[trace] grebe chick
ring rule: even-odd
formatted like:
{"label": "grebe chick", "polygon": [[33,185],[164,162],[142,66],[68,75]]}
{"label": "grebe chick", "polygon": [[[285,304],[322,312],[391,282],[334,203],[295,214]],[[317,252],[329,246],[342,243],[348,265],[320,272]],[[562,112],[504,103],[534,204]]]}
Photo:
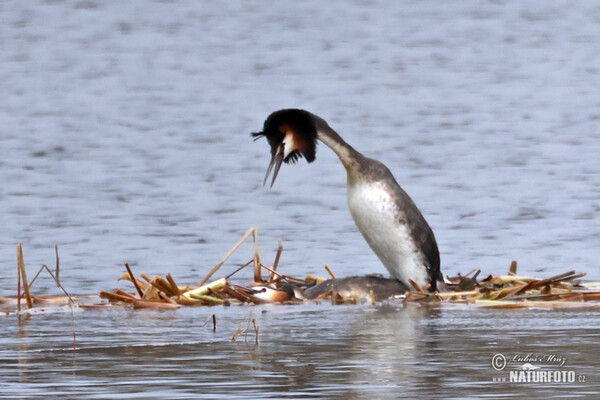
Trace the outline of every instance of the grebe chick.
{"label": "grebe chick", "polygon": [[321,118],[307,111],[298,109],[284,109],[273,113],[264,121],[263,131],[251,134],[254,138],[266,137],[271,149],[271,160],[264,180],[265,184],[272,170],[273,172],[271,187],[275,181],[282,163],[294,162],[303,156],[309,163],[315,160],[317,139],[321,141],[334,151],[347,171],[347,196],[350,212],[360,232],[391,275],[402,282],[406,287],[412,287],[408,280],[412,280],[423,288],[428,284],[431,291],[435,291],[439,282],[444,282],[440,269],[440,255],[433,232],[423,216],[412,200],[398,184],[389,169],[379,161],[365,157],[348,144]]}

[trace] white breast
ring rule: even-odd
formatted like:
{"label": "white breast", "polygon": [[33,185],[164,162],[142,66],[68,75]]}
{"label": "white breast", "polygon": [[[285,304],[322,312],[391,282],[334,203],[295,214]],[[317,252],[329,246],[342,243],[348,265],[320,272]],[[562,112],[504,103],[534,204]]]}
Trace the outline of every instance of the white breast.
{"label": "white breast", "polygon": [[398,209],[390,191],[386,190],[386,186],[380,182],[367,182],[361,181],[355,184],[348,184],[348,203],[351,214],[358,228],[371,248],[379,258],[391,275],[409,287],[412,287],[407,280],[411,279],[423,287],[429,282],[428,272],[423,263],[423,256],[418,250],[410,235],[408,227],[399,222],[402,211]]}

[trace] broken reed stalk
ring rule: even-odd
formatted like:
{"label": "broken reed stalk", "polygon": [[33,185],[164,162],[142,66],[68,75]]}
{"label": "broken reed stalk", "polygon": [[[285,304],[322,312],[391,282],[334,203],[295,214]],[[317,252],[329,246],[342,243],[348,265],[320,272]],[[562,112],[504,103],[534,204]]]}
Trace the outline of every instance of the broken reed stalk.
{"label": "broken reed stalk", "polygon": [[99,296],[100,298],[109,300],[110,301],[118,301],[126,303],[132,303],[138,298],[128,295],[130,294],[124,295],[116,292],[112,292],[100,291]]}
{"label": "broken reed stalk", "polygon": [[335,278],[335,276],[331,270],[326,264],[324,267],[329,274],[334,280]]}
{"label": "broken reed stalk", "polygon": [[254,250],[254,281],[257,282],[262,282],[261,269],[258,244],[258,230],[256,227],[253,232]]}
{"label": "broken reed stalk", "polygon": [[272,282],[275,277],[276,270],[279,262],[282,251],[283,248],[281,239],[278,239],[278,248],[274,262],[272,267],[272,271],[270,273],[269,282]]}
{"label": "broken reed stalk", "polygon": [[28,308],[33,308],[33,303],[31,297],[27,280],[26,272],[23,255],[22,247],[21,243],[17,243],[17,250],[18,266],[24,289]]}
{"label": "broken reed stalk", "polygon": [[176,294],[175,290],[171,288],[171,286],[168,282],[168,281],[163,278],[159,276],[155,276],[150,282],[151,285],[160,291],[164,292],[167,296],[172,296],[176,295]]}
{"label": "broken reed stalk", "polygon": [[[55,275],[57,283],[60,282],[59,277],[59,266],[60,264],[59,259],[58,246],[59,245],[55,244],[56,266]],[[60,284],[59,285],[60,287]]]}
{"label": "broken reed stalk", "polygon": [[249,302],[249,296],[248,296],[243,293],[239,292],[227,284],[222,290],[225,293],[231,297],[236,299],[242,302]]}
{"label": "broken reed stalk", "polygon": [[512,260],[508,273],[508,275],[517,275],[517,261]]}
{"label": "broken reed stalk", "polygon": [[167,280],[169,283],[171,287],[177,296],[182,296],[183,294],[178,286],[175,282],[170,273],[166,275]]}
{"label": "broken reed stalk", "polygon": [[199,286],[204,285],[208,280],[226,261],[237,249],[247,238],[247,237],[255,231],[255,228],[250,228],[240,239],[229,251],[209,272],[200,283]]}
{"label": "broken reed stalk", "polygon": [[127,262],[126,260],[124,263],[124,264],[132,280],[132,282],[134,285],[141,299],[144,295],[142,291],[138,285],[135,277],[132,272],[130,267]]}

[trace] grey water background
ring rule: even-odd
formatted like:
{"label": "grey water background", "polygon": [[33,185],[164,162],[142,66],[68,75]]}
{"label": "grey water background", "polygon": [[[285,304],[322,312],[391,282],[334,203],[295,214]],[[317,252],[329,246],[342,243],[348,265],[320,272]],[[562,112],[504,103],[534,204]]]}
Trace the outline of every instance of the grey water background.
{"label": "grey water background", "polygon": [[[15,295],[17,242],[22,242],[29,271],[54,263],[54,244],[59,244],[63,284],[72,294],[86,294],[129,285],[117,282],[126,259],[138,273],[171,274],[181,283],[197,283],[250,226],[259,226],[262,258],[273,260],[279,237],[284,241],[280,270],[291,275],[324,274],[325,263],[339,276],[385,272],[356,229],[345,204],[345,171],[333,153],[321,144],[315,163],[284,166],[273,189],[261,186],[269,159],[267,143],[249,139],[272,110],[290,107],[306,108],[326,119],[352,146],[386,164],[423,212],[436,234],[446,276],[480,267],[486,275],[504,273],[514,258],[522,274],[548,276],[573,269],[599,280],[598,258],[600,195],[600,5],[593,1],[513,2],[509,1],[421,2],[390,1],[272,2],[4,1],[0,7],[0,295]],[[252,307],[260,326],[260,346],[229,341],[250,307],[188,309],[172,312],[94,311],[37,315],[19,325],[13,316],[0,319],[0,398],[29,398],[44,395],[64,398],[187,397],[338,397],[351,398],[524,396],[591,397],[598,396],[599,312],[484,311],[466,308],[406,309],[400,306]],[[559,385],[493,383],[502,373],[490,368],[493,354],[559,353],[587,382]],[[224,274],[252,257],[252,245],[248,241],[223,268]],[[48,278],[35,283],[37,293],[60,294]],[[218,331],[204,323],[215,312]],[[80,351],[72,353],[73,323]],[[242,271],[237,280],[247,283],[251,271]]]}

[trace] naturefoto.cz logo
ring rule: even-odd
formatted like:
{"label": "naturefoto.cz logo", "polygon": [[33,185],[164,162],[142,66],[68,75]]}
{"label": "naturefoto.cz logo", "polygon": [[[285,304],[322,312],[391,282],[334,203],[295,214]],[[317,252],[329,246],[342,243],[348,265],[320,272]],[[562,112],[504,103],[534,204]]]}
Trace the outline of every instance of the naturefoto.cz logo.
{"label": "naturefoto.cz logo", "polygon": [[552,354],[515,354],[507,355],[500,353],[492,355],[491,363],[493,368],[497,371],[507,371],[508,375],[493,377],[493,382],[530,383],[564,383],[585,382],[585,376],[576,374],[574,370],[566,369],[561,368],[566,365],[567,359],[563,356]]}

